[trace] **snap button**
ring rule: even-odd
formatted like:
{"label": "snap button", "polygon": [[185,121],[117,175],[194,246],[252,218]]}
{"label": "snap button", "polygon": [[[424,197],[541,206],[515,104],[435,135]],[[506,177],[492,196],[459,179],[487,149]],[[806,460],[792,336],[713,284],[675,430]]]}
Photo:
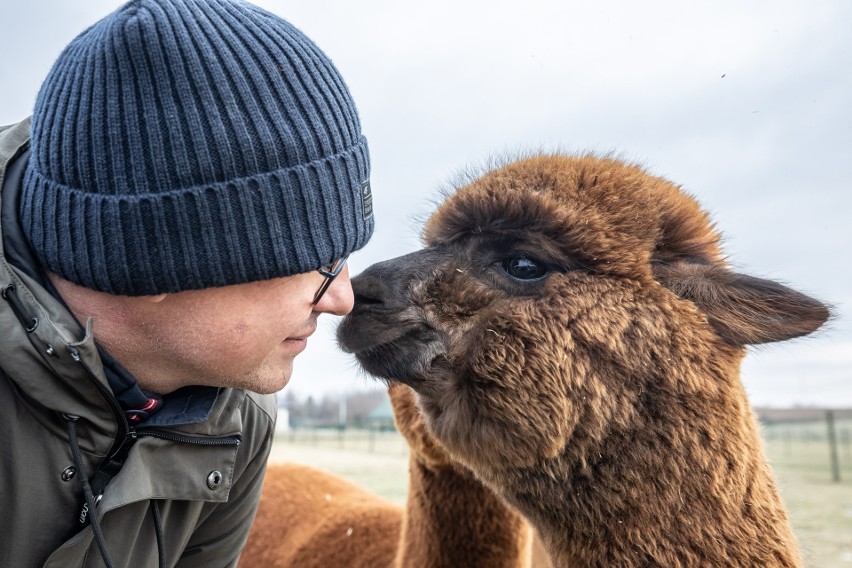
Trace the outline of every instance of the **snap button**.
{"label": "snap button", "polygon": [[210,472],[207,478],[207,484],[209,489],[213,490],[218,488],[221,483],[223,479],[222,475],[219,471],[215,470]]}
{"label": "snap button", "polygon": [[67,482],[73,478],[76,472],[75,466],[69,466],[64,469],[61,475],[62,480]]}

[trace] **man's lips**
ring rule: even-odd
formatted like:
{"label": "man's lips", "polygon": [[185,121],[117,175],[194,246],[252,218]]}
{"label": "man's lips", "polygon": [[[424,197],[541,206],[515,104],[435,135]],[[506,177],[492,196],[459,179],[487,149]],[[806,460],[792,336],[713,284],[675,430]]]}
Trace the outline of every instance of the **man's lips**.
{"label": "man's lips", "polygon": [[288,337],[283,341],[303,341],[307,340],[310,336],[314,334],[317,328],[315,324],[306,332],[296,336]]}

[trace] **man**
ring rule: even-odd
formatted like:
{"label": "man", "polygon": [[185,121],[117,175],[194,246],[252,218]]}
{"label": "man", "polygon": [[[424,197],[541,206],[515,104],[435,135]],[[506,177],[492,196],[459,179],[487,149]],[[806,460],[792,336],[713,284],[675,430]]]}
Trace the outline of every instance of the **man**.
{"label": "man", "polygon": [[3,510],[0,566],[232,566],[236,563],[255,513],[272,437],[275,405],[271,394],[288,382],[294,357],[303,350],[320,313],[346,314],[354,302],[344,260],[367,243],[373,228],[367,147],[350,93],[332,63],[307,37],[283,20],[256,7],[233,0],[133,0],[79,35],[58,58],[38,94],[32,118],[0,130],[0,232],[0,425],[4,439],[0,484]]}

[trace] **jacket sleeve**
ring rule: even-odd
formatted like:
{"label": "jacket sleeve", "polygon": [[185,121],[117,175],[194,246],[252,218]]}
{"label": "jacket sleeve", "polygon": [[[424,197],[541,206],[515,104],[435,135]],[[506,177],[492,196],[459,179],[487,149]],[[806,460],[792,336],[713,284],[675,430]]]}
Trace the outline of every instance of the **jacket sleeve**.
{"label": "jacket sleeve", "polygon": [[194,532],[176,565],[179,568],[196,568],[235,567],[246,541],[258,507],[268,458],[271,450],[274,430],[274,423],[270,420],[268,428],[259,447],[243,473],[231,489],[228,502],[209,505],[214,509],[199,525]]}

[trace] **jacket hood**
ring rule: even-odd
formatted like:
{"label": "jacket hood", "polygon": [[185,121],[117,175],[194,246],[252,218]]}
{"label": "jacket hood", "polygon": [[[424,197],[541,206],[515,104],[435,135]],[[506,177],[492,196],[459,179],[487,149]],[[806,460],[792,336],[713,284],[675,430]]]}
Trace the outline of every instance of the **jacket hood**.
{"label": "jacket hood", "polygon": [[[81,447],[90,451],[109,446],[120,426],[111,404],[108,387],[89,322],[83,335],[75,318],[43,285],[38,267],[18,222],[17,210],[21,179],[29,147],[29,119],[0,132],[0,230],[4,244],[0,252],[0,287],[4,301],[0,301],[0,350],[4,355],[0,363],[0,369],[28,398],[57,413],[73,414],[85,419],[81,435]],[[86,365],[100,382],[100,386],[90,379]],[[49,427],[61,431],[59,423]]]}
{"label": "jacket hood", "polygon": [[[20,224],[18,213],[21,183],[29,151],[30,120],[0,130],[0,232],[3,245],[0,249],[0,290],[5,301],[0,301],[0,350],[4,355],[0,361],[0,369],[29,398],[44,407],[58,413],[71,414],[82,417],[80,439],[84,451],[107,447],[127,425],[122,412],[110,389],[93,335],[91,317],[82,331],[74,316],[46,287],[41,271]],[[229,435],[239,431],[239,420],[229,416],[226,408],[239,403],[244,395],[244,390],[225,389],[208,413],[189,427],[180,429],[200,435]]]}

